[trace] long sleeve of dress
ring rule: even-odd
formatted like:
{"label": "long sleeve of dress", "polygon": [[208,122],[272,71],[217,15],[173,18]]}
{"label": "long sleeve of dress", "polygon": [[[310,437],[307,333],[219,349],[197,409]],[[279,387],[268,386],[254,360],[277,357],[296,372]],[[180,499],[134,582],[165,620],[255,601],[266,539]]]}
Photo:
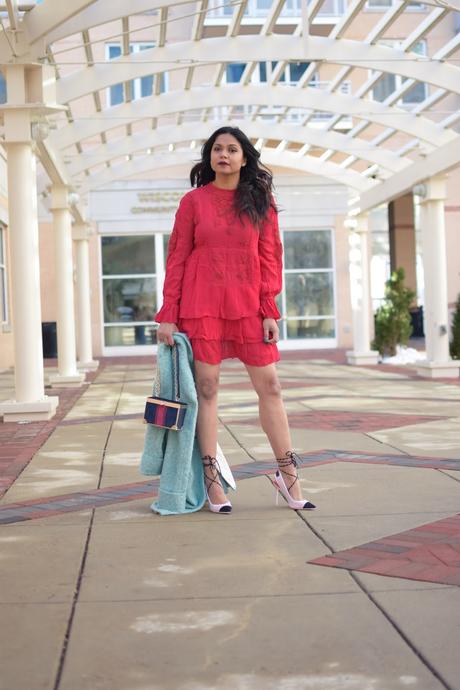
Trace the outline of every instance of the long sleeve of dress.
{"label": "long sleeve of dress", "polygon": [[169,243],[164,286],[163,291],[163,305],[155,317],[156,322],[177,323],[179,316],[179,307],[181,296],[182,284],[186,261],[192,251],[194,242],[194,214],[193,203],[188,193],[181,201],[175,217],[175,222]]}
{"label": "long sleeve of dress", "polygon": [[282,288],[282,247],[279,232],[277,211],[270,209],[268,220],[261,229],[258,247],[259,251],[259,255],[261,276],[260,297],[260,312],[263,318],[269,318],[280,319],[280,314],[275,302],[275,298],[280,292]]}

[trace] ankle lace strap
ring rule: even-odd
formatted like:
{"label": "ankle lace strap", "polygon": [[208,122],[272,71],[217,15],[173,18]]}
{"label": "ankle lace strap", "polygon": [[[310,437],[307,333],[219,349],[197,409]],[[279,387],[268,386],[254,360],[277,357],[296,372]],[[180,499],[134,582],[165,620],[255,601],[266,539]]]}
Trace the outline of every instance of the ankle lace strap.
{"label": "ankle lace strap", "polygon": [[[219,475],[220,470],[218,462],[216,458],[210,455],[206,455],[202,457],[203,465],[204,469],[205,479],[208,483],[207,487],[208,489],[214,483],[220,486]],[[206,468],[211,468],[210,474],[206,472]],[[211,474],[211,476],[208,475]]]}
{"label": "ankle lace strap", "polygon": [[300,459],[298,455],[292,451],[288,451],[285,453],[285,457],[281,458],[277,458],[276,460],[280,468],[287,467],[292,464],[295,469],[299,464]]}
{"label": "ankle lace strap", "polygon": [[[300,459],[298,455],[292,451],[288,451],[285,453],[285,457],[277,459],[278,466],[283,472],[284,476],[289,476],[293,480],[287,488],[289,493],[290,490],[298,480],[297,469]],[[295,472],[289,472],[285,469],[292,465]]]}

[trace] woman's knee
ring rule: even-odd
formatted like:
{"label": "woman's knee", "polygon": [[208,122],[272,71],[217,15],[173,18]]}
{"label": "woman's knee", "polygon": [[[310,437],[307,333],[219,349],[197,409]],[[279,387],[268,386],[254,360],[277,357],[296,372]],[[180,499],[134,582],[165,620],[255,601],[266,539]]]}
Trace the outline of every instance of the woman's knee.
{"label": "woman's knee", "polygon": [[257,392],[260,397],[281,398],[282,392],[280,383],[278,378],[276,375],[267,377],[257,388]]}
{"label": "woman's knee", "polygon": [[196,380],[196,385],[198,397],[205,400],[212,400],[216,398],[218,393],[218,389],[219,381],[218,377],[213,377],[207,376],[200,379]]}

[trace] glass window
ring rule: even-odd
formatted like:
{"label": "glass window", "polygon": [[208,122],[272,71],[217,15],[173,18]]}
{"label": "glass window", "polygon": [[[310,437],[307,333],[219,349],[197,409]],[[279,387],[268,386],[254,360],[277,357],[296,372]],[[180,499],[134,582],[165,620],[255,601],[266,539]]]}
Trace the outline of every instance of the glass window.
{"label": "glass window", "polygon": [[[396,90],[400,88],[408,78],[396,74],[384,73],[372,90],[372,99],[382,103]],[[424,101],[427,96],[427,85],[423,82],[418,82],[403,94],[399,102],[401,104],[416,104]],[[417,42],[412,48],[412,52],[425,56],[426,54],[426,42],[422,40]],[[401,41],[382,40],[380,44],[397,48],[401,45]]]}
{"label": "glass window", "polygon": [[108,236],[102,238],[102,263],[104,275],[149,274],[155,273],[155,240],[154,236]]}
{"label": "glass window", "polygon": [[[119,83],[110,87],[110,105],[114,106],[119,104],[123,102],[124,98],[124,93],[123,84]],[[121,55],[121,45],[108,45],[108,56],[110,60],[117,58]]]}
{"label": "glass window", "polygon": [[121,346],[148,345],[156,344],[156,329],[153,325],[149,326],[141,325],[129,325],[127,326],[106,326],[104,329],[104,337],[105,345],[110,347]]}
{"label": "glass window", "polygon": [[155,236],[105,236],[101,238],[101,245],[103,280],[104,341],[106,346],[139,345],[148,345],[156,342],[156,327],[154,323],[154,317],[157,310],[157,288],[155,242]]}
{"label": "glass window", "polygon": [[283,231],[284,257],[284,284],[282,298],[279,304],[285,319],[283,336],[289,338],[335,338],[335,310],[334,273],[332,243],[332,232],[328,230],[309,230],[307,231]]}
{"label": "glass window", "polygon": [[229,63],[226,68],[226,79],[227,83],[238,83],[245,69],[246,63]]}
{"label": "glass window", "polygon": [[285,274],[286,294],[286,308],[288,317],[313,316],[331,316],[334,312],[333,285],[333,278],[332,273],[314,272],[315,273],[299,272]]}
{"label": "glass window", "polygon": [[332,256],[330,231],[315,231],[302,232],[288,231],[284,231],[284,260],[286,269],[309,268],[332,268]]}
{"label": "glass window", "polygon": [[322,338],[335,338],[335,326],[334,319],[300,319],[298,320],[289,320],[287,323],[287,334],[289,339]]}
{"label": "glass window", "polygon": [[104,319],[105,323],[124,322],[152,321],[156,311],[156,279],[153,277],[103,278]]}
{"label": "glass window", "polygon": [[6,82],[5,78],[1,72],[0,73],[0,103],[3,104],[7,102]]}
{"label": "glass window", "polygon": [[290,62],[289,65],[289,81],[294,83],[298,82],[303,75],[307,68],[309,64],[308,62]]}
{"label": "glass window", "polygon": [[[130,87],[131,99],[134,100],[153,95],[154,79],[153,75],[149,75],[129,81]],[[109,105],[114,106],[123,103],[125,99],[124,88],[124,84],[120,83],[109,87]],[[110,60],[119,58],[122,54],[121,44],[109,44],[107,47],[107,58]],[[130,53],[135,53],[155,47],[153,43],[134,43],[130,45]],[[156,76],[160,84],[159,91],[162,93],[166,91],[166,74],[164,73]]]}
{"label": "glass window", "polygon": [[0,323],[8,323],[7,294],[7,287],[6,264],[6,252],[4,244],[4,239],[5,233],[4,229],[0,226]]}

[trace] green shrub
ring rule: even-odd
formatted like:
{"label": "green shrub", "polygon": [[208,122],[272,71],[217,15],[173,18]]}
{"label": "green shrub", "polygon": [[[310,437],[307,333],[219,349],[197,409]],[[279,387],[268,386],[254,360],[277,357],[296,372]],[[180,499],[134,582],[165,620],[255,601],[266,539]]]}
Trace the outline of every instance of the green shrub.
{"label": "green shrub", "polygon": [[415,297],[415,292],[404,286],[405,270],[400,268],[391,273],[390,279],[386,282],[384,302],[377,310],[375,316],[375,338],[372,344],[373,349],[378,350],[381,355],[395,356],[397,345],[406,345],[412,332],[410,313],[410,306]]}
{"label": "green shrub", "polygon": [[460,293],[457,299],[455,312],[454,312],[452,325],[451,329],[450,354],[453,359],[460,359]]}

